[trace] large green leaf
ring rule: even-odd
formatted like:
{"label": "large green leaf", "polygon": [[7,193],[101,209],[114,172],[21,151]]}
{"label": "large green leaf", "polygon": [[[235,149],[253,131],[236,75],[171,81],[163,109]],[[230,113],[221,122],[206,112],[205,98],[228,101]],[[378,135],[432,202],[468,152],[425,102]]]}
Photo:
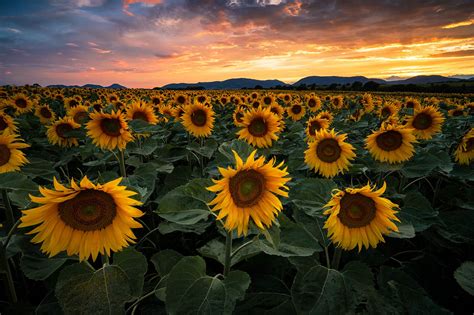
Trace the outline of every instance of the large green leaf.
{"label": "large green leaf", "polygon": [[144,276],[147,271],[148,265],[146,257],[141,253],[131,247],[129,247],[119,252],[114,254],[113,259],[114,264],[121,268],[127,275],[129,279],[131,293],[134,297],[138,297],[142,294],[144,281]]}
{"label": "large green leaf", "polygon": [[22,270],[26,277],[33,280],[44,280],[51,276],[52,274],[64,265],[68,258],[61,257],[57,257],[49,258],[42,254],[38,254],[34,252],[29,252],[31,253],[26,253],[21,257],[20,264]]}
{"label": "large green leaf", "polygon": [[[213,239],[197,250],[203,256],[211,258],[219,262],[224,266],[225,254],[225,243],[217,239]],[[232,258],[231,266],[233,266],[241,261],[249,258],[259,254],[261,250],[256,241],[254,241],[237,252]],[[245,240],[240,239],[232,244],[234,250],[244,243],[250,240]]]}
{"label": "large green leaf", "polygon": [[154,265],[157,272],[161,277],[163,277],[171,272],[172,269],[184,256],[174,250],[166,249],[160,251],[152,256],[150,260]]}
{"label": "large green leaf", "polygon": [[[317,240],[312,234],[298,225],[282,214],[280,214],[278,219],[280,224],[279,229],[276,225],[273,229],[277,229],[276,233],[268,235],[266,240],[259,240],[260,247],[266,254],[285,257],[298,256],[309,256],[318,251],[323,251]],[[277,236],[276,240],[273,235]]]}
{"label": "large green leaf", "polygon": [[455,270],[454,275],[455,278],[459,285],[467,292],[472,295],[474,295],[474,262],[472,261],[465,261],[460,267]]}
{"label": "large green leaf", "polygon": [[166,306],[169,314],[231,314],[235,306],[236,301],[243,298],[244,294],[250,283],[250,279],[247,274],[241,271],[232,271],[223,282],[218,276],[212,277],[206,275],[206,266],[204,260],[198,256],[182,258],[172,270],[167,281],[166,294]]}
{"label": "large green leaf", "polygon": [[207,205],[212,199],[213,194],[205,189],[213,183],[208,179],[194,179],[187,184],[176,188],[166,194],[159,202],[159,206],[156,212],[158,215],[167,220],[172,222],[184,225],[191,225],[206,220],[211,213]]}
{"label": "large green leaf", "polygon": [[324,227],[326,217],[319,215],[312,216],[308,215],[300,209],[298,208],[294,210],[293,216],[296,222],[303,229],[309,234],[313,236],[315,240],[317,240],[322,247],[328,247],[331,242],[327,235],[327,231]]}
{"label": "large green leaf", "polygon": [[438,222],[437,216],[438,212],[432,208],[431,204],[423,195],[418,192],[410,192],[404,197],[403,205],[399,211],[398,216],[402,224],[411,223],[413,226],[416,232],[424,231],[428,228],[433,224]]}
{"label": "large green leaf", "polygon": [[25,175],[21,173],[15,172],[11,172],[7,173],[0,173],[0,189],[5,189],[17,191],[22,191],[32,193],[38,192],[38,185],[36,184]]}
{"label": "large green leaf", "polygon": [[331,180],[314,178],[307,178],[296,183],[290,190],[290,200],[309,215],[313,216],[322,214],[322,209],[326,203],[330,200],[332,190],[338,186]]}
{"label": "large green leaf", "polygon": [[215,140],[211,139],[207,139],[202,145],[196,142],[191,142],[186,148],[191,151],[197,154],[205,157],[210,159],[212,157],[218,146],[218,144]]}
{"label": "large green leaf", "polygon": [[97,271],[93,270],[85,264],[74,264],[63,269],[60,274],[56,286],[55,293],[61,307],[66,314],[120,314],[124,313],[124,304],[131,298],[131,294],[127,275],[120,267],[112,265],[105,266]]}

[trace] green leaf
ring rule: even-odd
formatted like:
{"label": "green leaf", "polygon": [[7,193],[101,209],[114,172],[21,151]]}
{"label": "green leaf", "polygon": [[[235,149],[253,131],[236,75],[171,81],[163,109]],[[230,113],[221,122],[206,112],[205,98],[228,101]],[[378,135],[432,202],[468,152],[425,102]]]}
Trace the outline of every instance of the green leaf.
{"label": "green leaf", "polygon": [[233,151],[236,151],[240,157],[244,160],[252,153],[255,149],[244,141],[235,139],[235,140],[229,142],[225,142],[220,145],[218,149],[218,151],[222,154],[227,158],[229,162],[234,163],[235,163],[235,161]]}
{"label": "green leaf", "polygon": [[228,276],[226,280],[222,281],[216,276],[214,277],[207,276],[205,272],[206,268],[204,260],[200,256],[183,257],[174,267],[171,272],[167,281],[166,294],[166,307],[169,314],[232,314],[236,301],[242,297],[250,282],[249,276],[240,271],[235,271]]}
{"label": "green leaf", "polygon": [[271,243],[267,240],[259,240],[258,244],[263,251],[268,254],[285,257],[298,256],[309,256],[318,251],[322,251],[317,239],[311,234],[292,221],[282,214],[280,214],[278,219],[280,223],[279,236],[279,241]]}
{"label": "green leaf", "polygon": [[38,185],[31,180],[25,175],[21,173],[13,172],[6,173],[0,173],[0,189],[7,189],[15,191],[29,192],[31,193],[38,192]]}
{"label": "green leaf", "polygon": [[118,267],[113,265],[106,266],[96,271],[84,264],[74,264],[63,269],[58,278],[55,290],[55,293],[61,307],[66,314],[76,313],[85,314],[89,313],[94,314],[120,314],[124,313],[124,304],[131,299],[129,280],[125,272]]}
{"label": "green leaf", "polygon": [[432,208],[431,203],[422,195],[418,192],[409,192],[404,199],[404,203],[399,212],[398,216],[402,224],[411,223],[417,233],[425,230],[433,224],[438,222],[437,216],[438,212]]}
{"label": "green leaf", "polygon": [[324,227],[325,219],[326,221],[326,216],[318,216],[320,215],[310,216],[308,215],[299,208],[294,209],[293,217],[297,224],[309,234],[313,236],[315,240],[319,241],[319,244],[324,247],[328,247],[331,243],[331,240],[327,236],[327,231]]}
{"label": "green leaf", "polygon": [[[213,239],[197,250],[202,256],[211,258],[219,262],[224,266],[225,254],[225,243],[217,239]],[[231,267],[238,263],[249,258],[259,254],[261,250],[256,241],[253,242],[237,252],[232,258]],[[240,239],[232,243],[233,250],[237,249],[241,245],[249,240],[244,239]]]}
{"label": "green leaf", "polygon": [[158,229],[160,233],[164,235],[167,234],[175,232],[192,233],[199,235],[203,234],[209,226],[210,226],[214,223],[212,221],[208,221],[195,223],[191,225],[182,225],[177,223],[165,221],[159,223]]}
{"label": "green leaf", "polygon": [[332,190],[338,187],[336,185],[332,180],[313,178],[308,178],[301,181],[297,182],[295,186],[290,189],[290,200],[309,215],[313,216],[322,214],[322,209],[326,203],[330,200]]}
{"label": "green leaf", "polygon": [[397,226],[399,231],[397,232],[392,231],[388,236],[388,237],[404,239],[413,238],[416,236],[415,231],[415,230],[412,224],[402,224]]}
{"label": "green leaf", "polygon": [[119,252],[114,254],[113,259],[114,264],[121,268],[126,274],[128,276],[131,293],[134,297],[138,297],[142,294],[144,281],[144,276],[147,271],[148,265],[146,257],[141,253],[131,247],[129,247]]}
{"label": "green leaf", "polygon": [[199,143],[195,142],[191,142],[191,143],[187,145],[186,149],[187,149],[196,153],[202,156],[206,157],[210,159],[212,157],[218,146],[218,144],[215,140],[211,139],[209,139],[204,142],[202,146]]}
{"label": "green leaf", "polygon": [[67,259],[68,258],[60,258],[56,257],[50,258],[42,254],[31,252],[22,255],[20,262],[20,266],[23,272],[27,278],[38,281],[47,279],[49,277],[56,271],[63,266]]}
{"label": "green leaf", "polygon": [[162,277],[170,273],[172,269],[184,256],[179,253],[170,249],[165,249],[153,255],[150,259],[154,266],[158,274]]}
{"label": "green leaf", "polygon": [[467,292],[471,295],[474,295],[474,262],[472,261],[466,261],[459,267],[455,270],[454,275],[455,278],[459,285]]}
{"label": "green leaf", "polygon": [[29,163],[22,167],[22,173],[27,174],[33,177],[40,177],[46,179],[50,181],[52,180],[53,176],[57,176],[57,173],[54,168],[54,163],[48,160],[37,158],[29,158]]}
{"label": "green leaf", "polygon": [[184,225],[191,225],[206,220],[211,213],[207,205],[212,199],[213,194],[205,189],[207,187],[212,185],[212,181],[208,179],[194,179],[187,184],[176,188],[166,194],[159,202],[159,206],[156,212],[160,217],[172,222]]}
{"label": "green leaf", "polygon": [[452,211],[444,211],[440,213],[440,218],[443,224],[444,231],[443,235],[452,241],[460,243],[466,242],[474,240],[474,230],[472,227],[472,222],[474,222],[474,211],[470,210],[454,210]]}

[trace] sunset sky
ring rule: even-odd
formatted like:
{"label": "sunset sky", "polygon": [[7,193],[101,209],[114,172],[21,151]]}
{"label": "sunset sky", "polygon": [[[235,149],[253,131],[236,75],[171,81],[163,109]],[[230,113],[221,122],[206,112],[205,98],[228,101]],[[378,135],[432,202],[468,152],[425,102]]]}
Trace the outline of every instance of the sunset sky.
{"label": "sunset sky", "polygon": [[474,73],[474,1],[393,1],[225,0],[28,0],[2,1],[0,3],[0,84],[81,84],[92,83],[106,85],[117,83],[130,87],[153,87],[175,82],[190,82],[220,80],[236,77],[245,77],[259,79],[278,79],[290,83],[308,75],[337,75],[341,76],[362,75],[369,77],[388,78],[392,76],[407,77],[425,74],[453,75]]}

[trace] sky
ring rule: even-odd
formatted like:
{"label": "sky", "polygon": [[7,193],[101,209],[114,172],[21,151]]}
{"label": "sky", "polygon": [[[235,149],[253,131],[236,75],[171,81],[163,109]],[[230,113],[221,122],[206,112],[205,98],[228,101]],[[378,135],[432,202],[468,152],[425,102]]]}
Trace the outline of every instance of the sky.
{"label": "sky", "polygon": [[434,74],[445,75],[474,74],[474,0],[457,1],[379,0],[359,1],[343,0],[109,0],[0,0],[0,84],[84,84],[91,83],[105,85],[116,83],[135,88],[151,88],[169,83],[209,81],[243,77],[258,79],[279,79],[289,84],[309,75],[365,76],[379,78],[407,77]]}

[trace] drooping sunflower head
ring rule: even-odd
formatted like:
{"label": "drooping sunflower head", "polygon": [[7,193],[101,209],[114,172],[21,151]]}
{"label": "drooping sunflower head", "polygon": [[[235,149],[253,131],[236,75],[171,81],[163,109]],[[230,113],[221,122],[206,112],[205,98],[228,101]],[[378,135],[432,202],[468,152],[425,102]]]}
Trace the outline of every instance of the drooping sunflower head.
{"label": "drooping sunflower head", "polygon": [[28,161],[24,153],[20,150],[29,147],[29,145],[25,143],[14,134],[0,134],[0,174],[3,173],[16,171],[20,170],[20,167],[29,162]]}
{"label": "drooping sunflower head", "polygon": [[314,113],[315,112],[321,108],[321,101],[318,96],[313,95],[306,99],[306,105],[309,109],[310,111]]}
{"label": "drooping sunflower head", "polygon": [[362,98],[361,102],[363,106],[365,112],[368,113],[372,112],[374,108],[374,102],[371,94],[367,93],[365,93]]}
{"label": "drooping sunflower head", "polygon": [[168,122],[170,118],[172,118],[174,117],[173,112],[173,107],[169,104],[163,104],[158,107],[158,111],[159,113],[162,117],[165,122]]}
{"label": "drooping sunflower head", "polygon": [[133,136],[129,130],[125,115],[120,111],[112,111],[111,113],[95,112],[90,114],[90,121],[86,123],[87,134],[92,140],[95,145],[103,149],[113,150],[117,148],[121,150],[125,149],[127,143],[133,140]]}
{"label": "drooping sunflower head", "polygon": [[293,121],[297,121],[299,120],[305,115],[306,111],[305,107],[301,104],[303,103],[295,102],[288,107],[287,108],[287,114]]}
{"label": "drooping sunflower head", "polygon": [[270,109],[270,107],[265,107],[267,108],[251,109],[246,112],[243,118],[243,128],[237,132],[238,138],[244,140],[248,143],[259,148],[266,147],[270,147],[274,141],[278,140],[277,132],[280,130],[280,120],[277,115],[273,114]]}
{"label": "drooping sunflower head", "polygon": [[334,130],[329,131],[325,129],[322,129],[315,134],[314,141],[309,143],[306,151],[305,152],[305,161],[308,166],[316,172],[325,177],[330,178],[349,169],[350,163],[355,157],[354,147],[345,141],[348,135],[344,134],[337,135]]}
{"label": "drooping sunflower head", "polygon": [[127,108],[126,115],[128,120],[141,120],[153,125],[155,125],[158,121],[158,119],[154,112],[154,110],[153,106],[143,102],[134,102]]}
{"label": "drooping sunflower head", "polygon": [[143,227],[134,219],[144,215],[141,211],[135,207],[142,203],[129,197],[137,194],[120,185],[121,178],[104,184],[94,184],[85,176],[78,184],[72,179],[69,187],[63,186],[54,177],[54,189],[40,188],[41,197],[29,196],[33,202],[40,204],[38,207],[23,211],[20,227],[38,226],[27,234],[37,234],[32,238],[32,243],[42,243],[41,250],[51,257],[65,250],[69,256],[78,255],[81,261],[86,260],[90,257],[95,261],[99,253],[105,255],[110,256],[111,251],[119,251],[137,239],[131,229]]}
{"label": "drooping sunflower head", "polygon": [[203,104],[195,104],[189,105],[184,108],[185,111],[182,117],[182,123],[186,130],[194,136],[197,137],[208,137],[212,132],[214,125],[214,112],[212,108]]}
{"label": "drooping sunflower head", "polygon": [[277,165],[274,159],[266,162],[263,156],[255,160],[256,151],[253,151],[244,163],[237,153],[234,151],[236,166],[235,168],[228,167],[227,169],[218,168],[223,178],[219,180],[213,180],[216,185],[206,188],[210,191],[217,193],[217,195],[210,203],[212,207],[212,211],[219,211],[217,218],[219,220],[226,218],[224,226],[229,231],[236,230],[239,236],[243,234],[247,236],[250,219],[259,229],[264,229],[270,227],[283,207],[277,196],[288,197],[288,188],[286,184],[290,179],[286,170],[283,166],[283,162]]}
{"label": "drooping sunflower head", "polygon": [[461,140],[454,153],[455,161],[462,165],[469,165],[474,159],[474,128],[471,128],[470,131],[465,134]]}
{"label": "drooping sunflower head", "polygon": [[409,118],[406,125],[408,127],[413,129],[413,132],[418,139],[432,139],[433,135],[441,131],[442,125],[445,119],[441,112],[433,106],[428,106],[420,107],[414,111],[414,115]]}
{"label": "drooping sunflower head", "polygon": [[379,130],[374,132],[366,138],[366,147],[369,151],[375,160],[383,162],[388,162],[391,164],[403,162],[411,159],[414,154],[414,143],[417,143],[412,129],[403,127],[398,125],[384,124]]}
{"label": "drooping sunflower head", "polygon": [[316,117],[311,117],[307,122],[307,126],[305,131],[307,136],[309,140],[313,140],[316,135],[316,133],[323,129],[325,129],[329,128],[329,124],[330,125],[328,120]]}
{"label": "drooping sunflower head", "polygon": [[285,112],[285,109],[279,104],[275,102],[270,107],[270,111],[276,115],[281,119],[282,119]]}
{"label": "drooping sunflower head", "polygon": [[375,248],[380,242],[384,242],[383,236],[387,235],[393,231],[398,232],[398,228],[394,223],[394,221],[400,222],[396,216],[398,205],[381,196],[386,191],[386,183],[379,190],[369,185],[359,188],[347,188],[343,191],[338,190],[326,205],[324,214],[328,216],[324,226],[328,231],[328,236],[334,244],[346,250],[353,250],[357,245],[359,252],[364,246],[367,250],[371,247]]}
{"label": "drooping sunflower head", "polygon": [[53,110],[47,104],[43,104],[45,105],[36,106],[35,112],[35,116],[37,116],[42,124],[49,124],[55,120],[56,116]]}
{"label": "drooping sunflower head", "polygon": [[17,133],[18,129],[16,123],[12,117],[1,111],[0,112],[0,135],[3,134],[13,134]]}
{"label": "drooping sunflower head", "polygon": [[78,146],[79,143],[77,138],[68,134],[76,129],[80,129],[80,125],[74,122],[74,120],[70,117],[66,116],[57,120],[51,124],[48,128],[46,133],[48,139],[50,143],[64,147]]}
{"label": "drooping sunflower head", "polygon": [[316,117],[321,119],[325,119],[331,124],[334,118],[333,114],[331,112],[327,111],[321,111]]}
{"label": "drooping sunflower head", "polygon": [[182,117],[184,113],[184,106],[175,106],[173,109],[173,116],[177,122],[178,121],[182,118]]}
{"label": "drooping sunflower head", "polygon": [[243,122],[243,118],[245,114],[245,111],[238,108],[237,107],[234,111],[233,116],[234,125],[237,127],[242,127],[244,126]]}
{"label": "drooping sunflower head", "polygon": [[22,93],[17,93],[13,98],[10,103],[13,108],[14,109],[16,114],[18,115],[29,112],[31,111],[33,107],[33,103],[31,99],[24,94]]}
{"label": "drooping sunflower head", "polygon": [[86,123],[89,119],[89,109],[87,106],[81,105],[75,106],[77,107],[72,108],[67,112],[67,116],[71,117],[75,123],[82,125]]}

